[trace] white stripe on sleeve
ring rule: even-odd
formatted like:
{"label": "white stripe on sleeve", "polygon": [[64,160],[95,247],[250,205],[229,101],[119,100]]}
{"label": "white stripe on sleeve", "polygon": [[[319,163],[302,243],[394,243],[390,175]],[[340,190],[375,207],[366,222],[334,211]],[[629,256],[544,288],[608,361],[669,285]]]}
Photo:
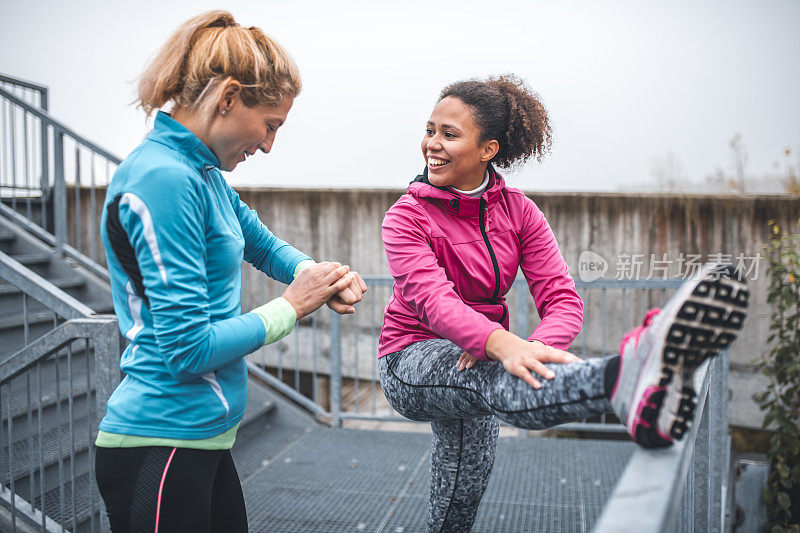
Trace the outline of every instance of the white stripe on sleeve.
{"label": "white stripe on sleeve", "polygon": [[167,276],[158,245],[152,218],[144,202],[136,195],[128,192],[123,194],[119,205],[129,205],[132,210],[138,215],[142,223],[144,236],[150,250],[152,256],[159,270],[163,282],[167,285]]}
{"label": "white stripe on sleeve", "polygon": [[125,337],[129,339],[129,341],[133,342],[136,336],[143,328],[143,321],[141,317],[141,310],[143,299],[136,294],[130,281],[128,281],[125,286],[130,314],[133,321],[133,326],[125,333]]}

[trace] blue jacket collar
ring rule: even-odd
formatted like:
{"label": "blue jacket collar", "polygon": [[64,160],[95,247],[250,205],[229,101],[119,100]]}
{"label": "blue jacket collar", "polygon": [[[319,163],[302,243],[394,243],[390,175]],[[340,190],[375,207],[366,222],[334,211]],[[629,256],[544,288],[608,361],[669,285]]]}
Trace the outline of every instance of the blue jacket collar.
{"label": "blue jacket collar", "polygon": [[220,164],[219,160],[207,146],[192,132],[165,112],[159,111],[156,117],[153,130],[147,135],[147,139],[161,144],[176,150],[185,156],[199,170],[206,170],[210,167],[219,168]]}

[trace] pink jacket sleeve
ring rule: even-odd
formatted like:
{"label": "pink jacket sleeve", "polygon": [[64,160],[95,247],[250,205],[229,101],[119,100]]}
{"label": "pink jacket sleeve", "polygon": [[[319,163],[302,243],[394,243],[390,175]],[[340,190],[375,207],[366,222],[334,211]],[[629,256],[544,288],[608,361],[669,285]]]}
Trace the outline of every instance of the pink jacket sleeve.
{"label": "pink jacket sleeve", "polygon": [[541,320],[528,340],[538,340],[547,345],[564,350],[568,348],[581,329],[583,318],[583,303],[575,288],[574,280],[569,274],[569,269],[560,251],[555,237],[544,215],[532,201],[525,196],[523,230],[520,237],[521,249],[521,269],[527,281]]}
{"label": "pink jacket sleeve", "polygon": [[396,205],[386,213],[382,228],[383,238],[388,259],[388,267],[403,298],[425,324],[436,334],[451,341],[475,357],[486,360],[485,344],[490,333],[504,327],[490,320],[464,303],[454,290],[454,284],[448,279],[445,271],[439,264],[431,246],[429,220],[416,206],[401,203]]}

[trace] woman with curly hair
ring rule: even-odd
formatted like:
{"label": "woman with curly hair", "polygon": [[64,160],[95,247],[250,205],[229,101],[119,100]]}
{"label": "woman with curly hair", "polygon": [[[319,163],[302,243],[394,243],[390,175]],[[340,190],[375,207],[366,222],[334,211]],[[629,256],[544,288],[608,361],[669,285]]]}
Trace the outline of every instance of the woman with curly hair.
{"label": "woman with curly hair", "polygon": [[[616,413],[636,442],[645,447],[665,446],[682,437],[693,415],[692,375],[701,362],[732,342],[743,321],[748,292],[740,276],[727,265],[707,264],[684,283],[663,309],[648,312],[643,324],[623,337],[620,354],[584,361],[566,351],[582,327],[583,305],[554,236],[541,210],[520,191],[508,186],[494,166],[507,168],[533,157],[540,160],[551,144],[551,129],[547,113],[537,95],[515,76],[503,76],[480,81],[461,81],[444,88],[428,121],[421,147],[426,167],[385,215],[382,228],[389,269],[395,280],[391,299],[386,309],[379,347],[380,380],[387,399],[400,414],[412,420],[432,422],[432,441],[429,531],[468,531],[472,526],[493,465],[500,419],[519,428],[540,429],[606,412]],[[526,340],[508,331],[509,317],[504,295],[510,290],[519,268],[525,277],[542,320]]]}

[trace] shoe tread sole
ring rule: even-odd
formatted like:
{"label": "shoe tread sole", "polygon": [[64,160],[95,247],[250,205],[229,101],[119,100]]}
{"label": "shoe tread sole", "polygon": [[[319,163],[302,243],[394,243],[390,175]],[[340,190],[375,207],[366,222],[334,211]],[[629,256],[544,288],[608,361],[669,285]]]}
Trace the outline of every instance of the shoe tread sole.
{"label": "shoe tread sole", "polygon": [[[691,425],[696,405],[696,392],[693,387],[694,375],[699,366],[729,346],[736,338],[743,325],[749,294],[745,284],[730,265],[710,269],[681,304],[664,339],[661,357],[661,376],[657,387],[651,387],[639,403],[640,417],[646,423],[637,425],[635,432],[635,440],[646,447],[657,447],[669,445],[671,439],[680,440]],[[682,383],[678,384],[680,396],[675,413],[669,413],[666,424],[670,439],[658,432],[658,420],[667,396],[667,389],[675,377],[679,375]]]}

